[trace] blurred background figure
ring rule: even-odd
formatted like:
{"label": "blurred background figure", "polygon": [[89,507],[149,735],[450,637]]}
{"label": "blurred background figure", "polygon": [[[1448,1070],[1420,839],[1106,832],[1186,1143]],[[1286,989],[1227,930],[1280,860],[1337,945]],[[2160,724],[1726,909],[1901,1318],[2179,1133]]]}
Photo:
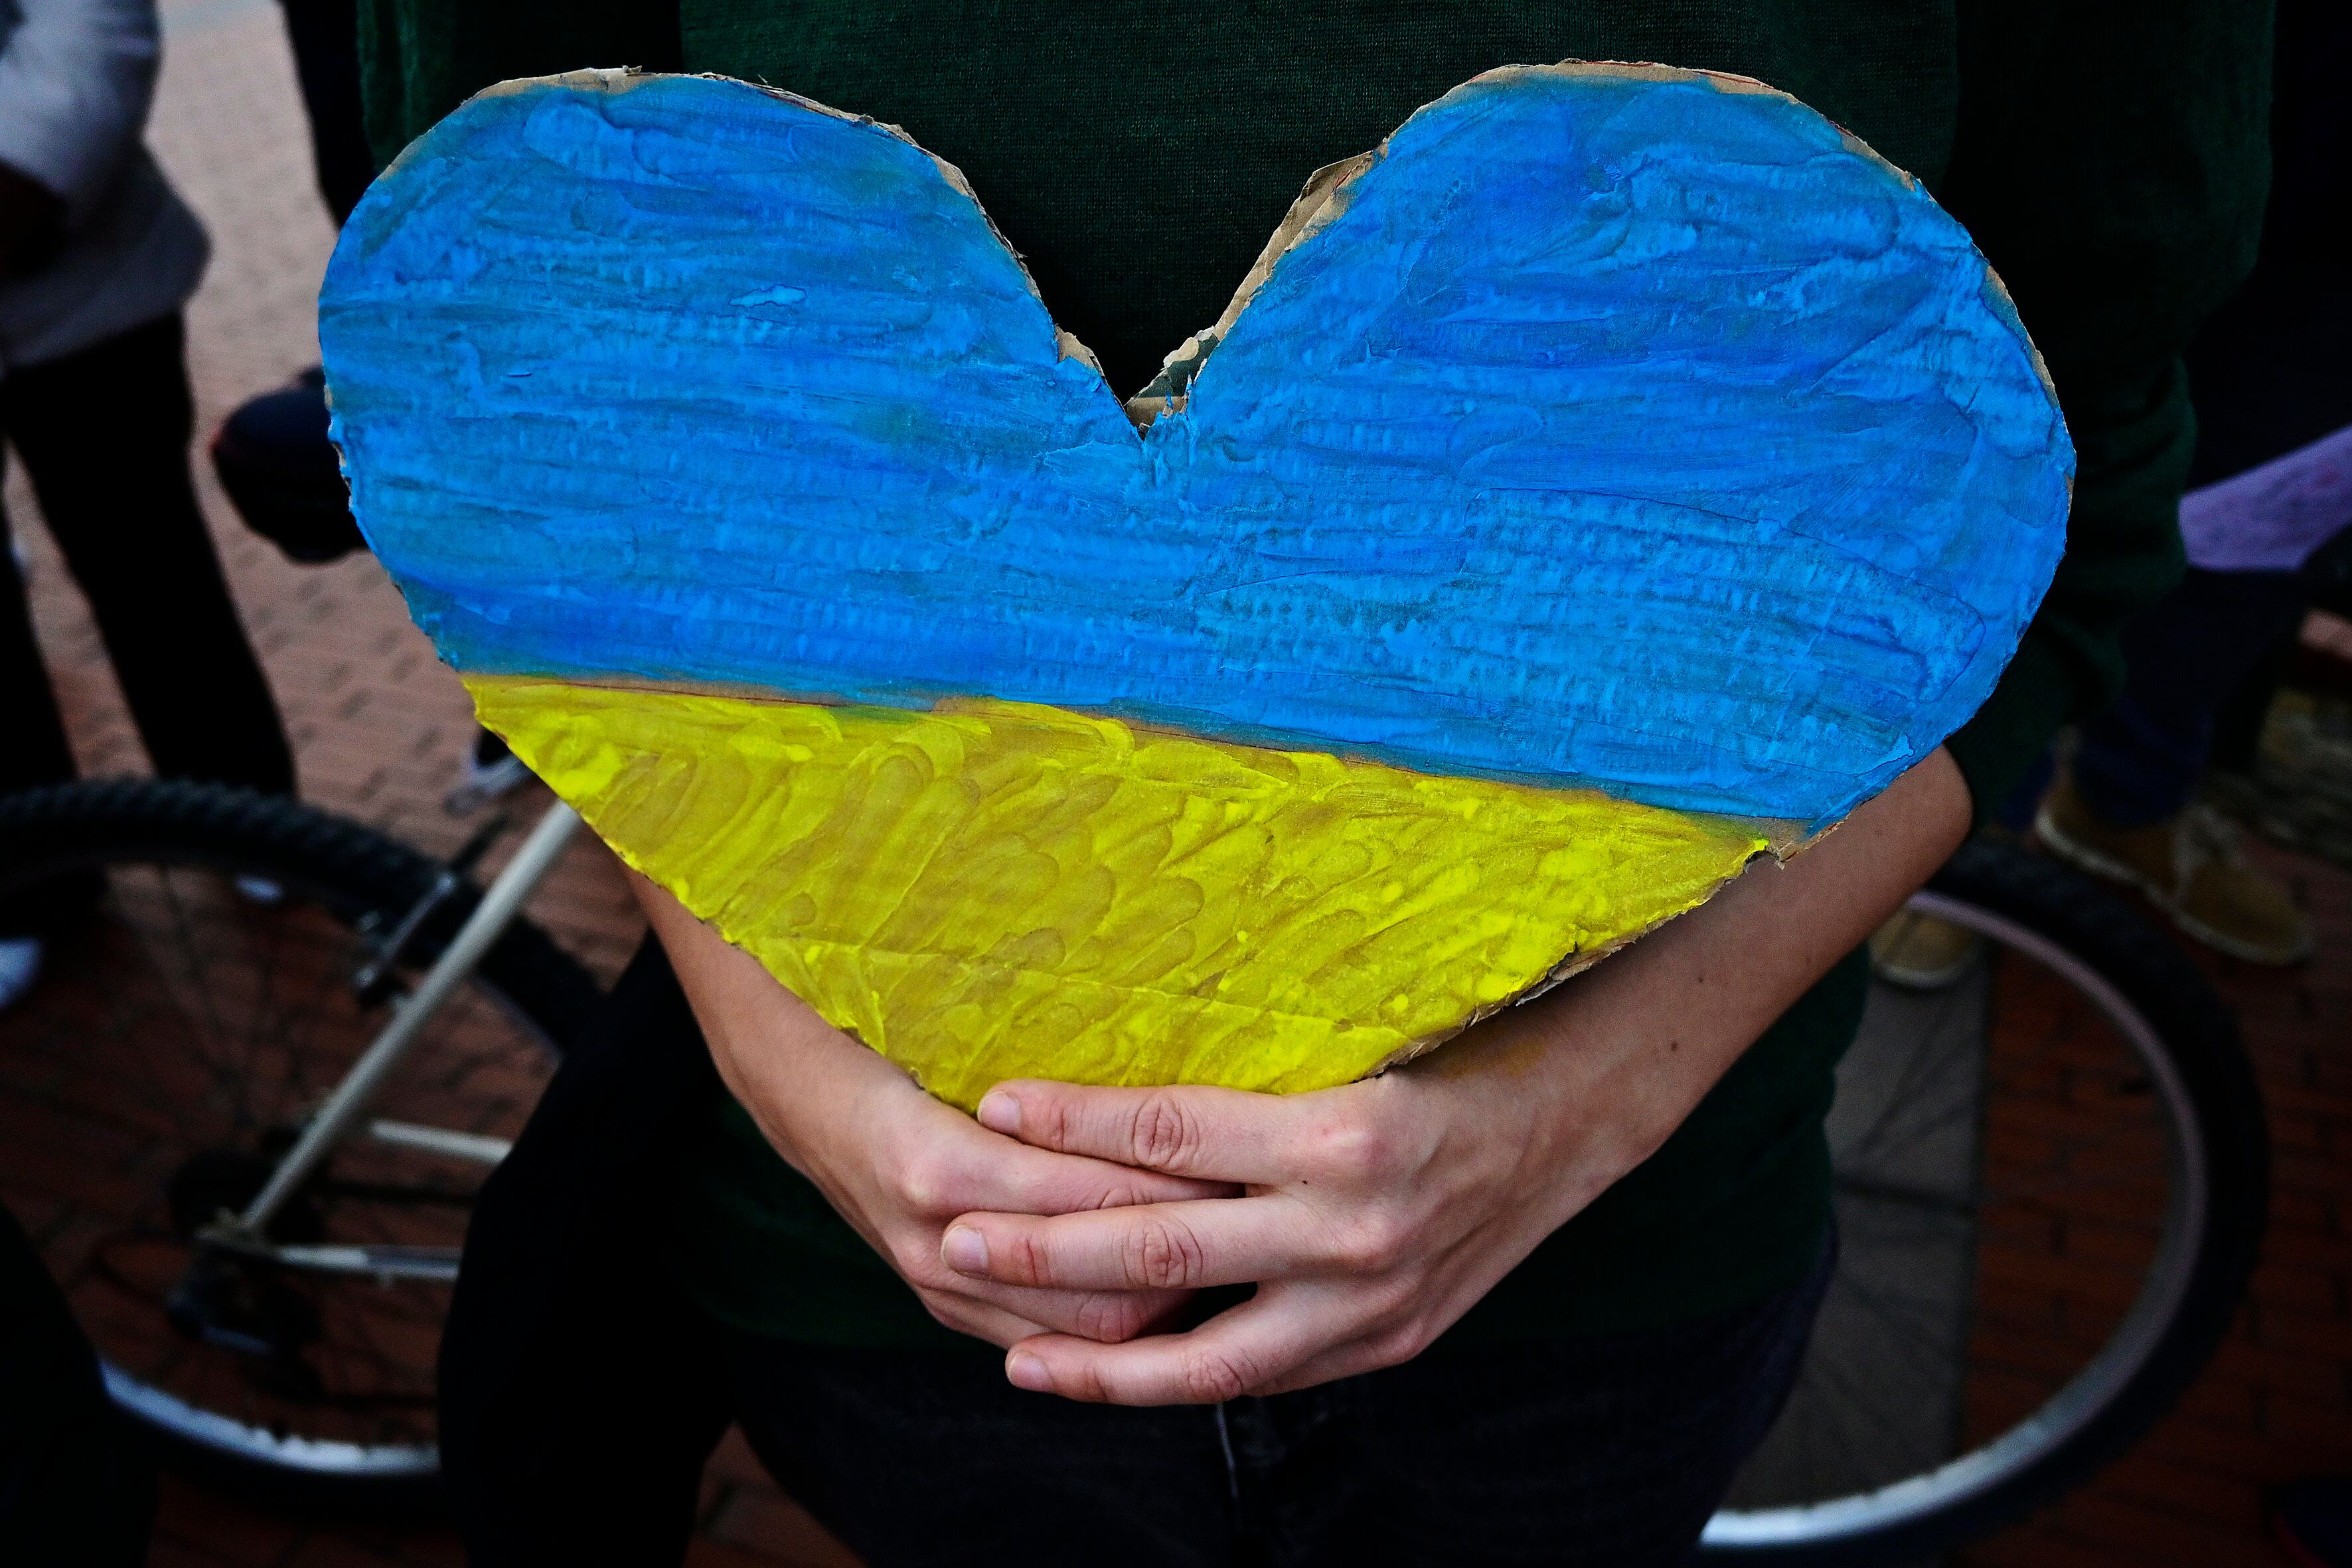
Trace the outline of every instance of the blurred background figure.
{"label": "blurred background figure", "polygon": [[[2352,101],[2341,84],[2352,68],[2352,12],[2328,0],[2286,0],[2278,9],[2272,137],[2274,177],[2257,264],[2245,284],[2203,327],[2184,357],[2197,422],[2197,447],[2179,514],[2188,567],[2178,588],[2124,630],[2125,690],[2114,708],[2080,724],[2072,762],[2055,773],[2047,761],[1998,815],[2008,831],[2034,834],[2059,858],[2141,891],[2191,938],[2246,962],[2286,966],[2312,955],[2313,925],[2286,886],[2245,854],[2237,826],[2198,796],[2211,770],[2251,773],[2266,713],[2312,606],[2352,612]],[[1885,981],[1923,989],[1951,984],[1967,973],[1980,945],[1971,933],[1943,921],[1906,914],[1884,926],[1871,942],[1874,968]]]}
{"label": "blurred background figure", "polygon": [[2279,8],[2273,122],[2274,182],[2257,268],[2233,300],[2207,323],[2186,357],[2200,434],[2180,520],[2189,569],[2178,590],[2126,632],[2126,687],[2115,708],[2084,723],[2072,765],[2040,805],[2035,830],[2053,852],[2089,871],[2138,887],[2189,935],[2230,955],[2259,963],[2293,964],[2311,955],[2313,927],[2284,885],[2242,853],[2234,829],[2193,796],[2210,764],[2247,767],[2277,677],[2314,598],[2339,606],[2352,552],[2352,96],[2343,86],[2352,65],[2352,11],[2327,0],[2290,0]]}
{"label": "blurred background figure", "polygon": [[[193,421],[181,310],[205,267],[207,240],[141,141],[159,63],[159,30],[152,0],[0,0],[0,428],[26,468],[45,521],[90,605],[138,730],[158,773],[291,793],[295,770],[278,710],[231,601],[194,489],[188,454]],[[69,779],[76,770],[31,623],[22,570],[14,549],[0,552],[0,793]],[[33,983],[52,910],[0,909],[0,1007]]]}
{"label": "blurred background figure", "polygon": [[[286,386],[247,400],[223,424],[210,449],[221,484],[247,524],[298,564],[322,564],[366,547],[352,513],[331,434],[323,371],[313,365]],[[364,128],[357,37],[357,0],[281,0],[310,134],[318,190],[339,227],[346,220],[373,179],[375,168]],[[466,812],[520,785],[530,774],[498,736],[478,728],[449,804],[452,811]]]}
{"label": "blurred background figure", "polygon": [[[237,408],[214,437],[210,453],[223,486],[247,524],[297,563],[318,565],[363,548],[329,436],[329,414],[321,372],[314,365],[284,387],[252,398]],[[313,165],[321,197],[340,227],[373,179],[373,167],[362,121],[356,34],[356,0],[285,0],[282,6],[310,139]]]}
{"label": "blurred background figure", "polygon": [[[233,607],[194,494],[187,455],[193,418],[179,314],[205,265],[206,239],[141,142],[160,57],[152,0],[0,0],[0,428],[28,471],[46,523],[89,603],[140,732],[158,771],[290,793],[294,768],[276,707]],[[156,1507],[154,1473],[106,1395],[95,1354],[15,1218],[0,1210],[0,1561],[60,1565],[139,1563]],[[33,630],[21,567],[14,547],[0,551],[0,792],[68,780],[76,768]],[[0,910],[0,1007],[33,984],[51,910]]]}

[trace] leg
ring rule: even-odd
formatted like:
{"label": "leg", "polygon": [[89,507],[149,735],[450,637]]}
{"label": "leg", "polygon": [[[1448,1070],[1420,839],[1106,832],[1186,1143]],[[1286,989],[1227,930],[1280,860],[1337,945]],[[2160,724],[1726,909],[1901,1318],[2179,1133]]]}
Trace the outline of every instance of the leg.
{"label": "leg", "polygon": [[286,23],[310,129],[315,168],[320,193],[339,226],[346,220],[373,176],[373,161],[365,132],[360,76],[355,0],[283,0]]}
{"label": "leg", "polygon": [[9,738],[0,752],[0,794],[71,780],[76,772],[64,726],[31,621],[27,587],[15,560],[5,510],[0,510],[0,734]]}
{"label": "leg", "polygon": [[2278,642],[2252,668],[2216,711],[2208,761],[2210,770],[2247,775],[2254,773],[2262,736],[2273,702],[2294,665],[2295,639],[2292,636]]}
{"label": "leg", "polygon": [[2074,774],[2084,805],[2103,821],[2117,828],[2139,827],[2177,816],[2186,805],[2207,763],[2217,716],[2233,693],[2279,642],[2293,634],[2304,610],[2304,586],[2293,573],[2210,573],[2193,568],[2172,595],[2127,628],[2124,641],[2128,673],[2125,691],[2114,708],[2084,724]]}
{"label": "leg", "polygon": [[2054,853],[2093,873],[2137,886],[2193,938],[2250,963],[2298,963],[2313,951],[2314,929],[2284,883],[2245,855],[2233,828],[2191,797],[2212,759],[2219,726],[2232,698],[2301,621],[2307,590],[2302,577],[2289,573],[2217,573],[2192,569],[2172,595],[2126,630],[2126,688],[2116,706],[2084,724],[2073,770],[2046,798],[2034,825],[2041,840]]}
{"label": "leg", "polygon": [[58,362],[12,373],[0,386],[0,414],[33,479],[46,520],[89,601],[136,722],[159,773],[238,784],[274,793],[291,793],[294,768],[274,701],[236,616],[195,498],[187,451],[193,416],[183,362],[181,321],[172,315]]}
{"label": "leg", "polygon": [[[26,586],[11,549],[5,510],[0,510],[0,795],[68,781],[75,777],[75,766],[64,724],[32,625]],[[21,890],[0,901],[0,1008],[22,994],[40,971],[41,950],[36,939],[85,909],[99,891],[94,883],[81,882],[70,887]]]}
{"label": "leg", "polygon": [[1219,1568],[1234,1561],[1230,1482],[1213,1411],[1194,1407],[1141,1410],[1076,1404],[1014,1389],[1003,1378],[1000,1356],[976,1341],[971,1352],[856,1350],[797,1345],[745,1334],[730,1335],[729,1360],[738,1417],[759,1458],[781,1485],[872,1567],[1085,1568],[1113,1562],[1142,1568]]}

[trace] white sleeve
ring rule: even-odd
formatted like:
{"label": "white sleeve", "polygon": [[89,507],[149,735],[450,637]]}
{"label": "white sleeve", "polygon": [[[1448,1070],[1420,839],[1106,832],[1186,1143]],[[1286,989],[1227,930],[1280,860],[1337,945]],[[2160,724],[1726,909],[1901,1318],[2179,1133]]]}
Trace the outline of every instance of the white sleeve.
{"label": "white sleeve", "polygon": [[161,57],[155,0],[15,0],[21,21],[0,47],[0,159],[49,188],[66,202],[68,227],[80,222],[102,197],[143,131]]}

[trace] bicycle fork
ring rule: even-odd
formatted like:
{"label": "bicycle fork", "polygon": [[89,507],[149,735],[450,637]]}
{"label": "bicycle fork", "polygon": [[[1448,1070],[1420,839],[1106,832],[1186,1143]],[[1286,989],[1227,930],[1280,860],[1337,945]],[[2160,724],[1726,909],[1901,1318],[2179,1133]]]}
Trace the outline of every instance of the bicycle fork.
{"label": "bicycle fork", "polygon": [[[238,1253],[307,1269],[440,1280],[455,1279],[457,1258],[456,1249],[387,1246],[286,1246],[267,1239],[267,1226],[365,1111],[380,1087],[456,989],[469,976],[565,850],[582,821],[575,810],[559,801],[547,811],[414,991],[394,1002],[393,1016],[329,1095],[243,1212],[203,1229],[197,1239]],[[506,1152],[504,1142],[441,1129],[387,1122],[375,1129],[377,1137],[492,1164]]]}

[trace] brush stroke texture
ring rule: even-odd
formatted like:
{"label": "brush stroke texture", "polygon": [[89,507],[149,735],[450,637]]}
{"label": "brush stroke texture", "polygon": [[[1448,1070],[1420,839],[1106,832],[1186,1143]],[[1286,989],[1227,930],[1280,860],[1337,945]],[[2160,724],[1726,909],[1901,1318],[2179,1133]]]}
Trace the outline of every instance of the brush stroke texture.
{"label": "brush stroke texture", "polygon": [[1349,1082],[1700,903],[1768,844],[1739,826],[1576,792],[1409,773],[1376,764],[1171,736],[1047,709],[957,700],[929,712],[760,701],[479,676],[468,679],[481,714],[608,841],[832,1022],[908,1068],[931,1092],[969,1110],[994,1082],[1024,1075],[1105,1084],[1202,1083],[1289,1093]]}
{"label": "brush stroke texture", "polygon": [[1824,825],[1937,745],[1987,697],[2049,579],[2062,545],[2072,450],[2023,331],[1963,231],[1916,188],[1794,100],[1696,79],[1527,74],[1474,81],[1413,117],[1348,192],[1343,213],[1290,250],[1192,384],[1188,405],[1139,436],[1092,368],[1060,353],[1048,314],[974,202],[905,139],[741,84],[681,77],[540,84],[476,100],[422,139],[369,194],[336,248],[321,303],[320,333],[358,518],[443,652],[464,671],[728,688],[918,709],[950,695],[1053,705],[1234,740],[1368,756],[1421,771],[1596,787],[1651,805]]}

